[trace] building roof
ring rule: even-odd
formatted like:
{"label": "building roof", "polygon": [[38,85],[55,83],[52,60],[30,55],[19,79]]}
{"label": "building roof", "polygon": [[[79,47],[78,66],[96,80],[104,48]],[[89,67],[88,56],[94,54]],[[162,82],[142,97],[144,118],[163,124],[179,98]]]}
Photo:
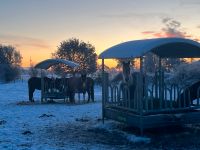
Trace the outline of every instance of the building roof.
{"label": "building roof", "polygon": [[200,43],[197,42],[189,39],[181,38],[157,38],[155,39],[148,39],[131,41],[125,42],[114,46],[102,52],[99,56],[100,59],[112,59],[110,58],[118,59],[135,58],[140,57],[145,55],[146,53],[151,52],[163,58],[195,58],[200,57]]}
{"label": "building roof", "polygon": [[45,60],[41,62],[36,65],[35,64],[35,68],[43,69],[47,69],[54,65],[59,64],[64,64],[70,67],[74,68],[79,66],[80,65],[74,62],[63,59],[48,59],[46,60]]}

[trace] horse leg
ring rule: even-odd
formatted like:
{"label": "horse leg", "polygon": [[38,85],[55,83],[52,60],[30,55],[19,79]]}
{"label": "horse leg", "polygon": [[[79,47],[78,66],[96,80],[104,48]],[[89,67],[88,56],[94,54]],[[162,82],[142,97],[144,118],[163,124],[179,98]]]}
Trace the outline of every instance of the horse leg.
{"label": "horse leg", "polygon": [[78,98],[80,104],[80,93],[78,91]]}
{"label": "horse leg", "polygon": [[92,86],[90,90],[91,98],[92,102],[94,102],[94,86]]}
{"label": "horse leg", "polygon": [[90,102],[90,100],[91,94],[89,90],[87,91],[88,95],[88,101],[86,102]]}
{"label": "horse leg", "polygon": [[35,89],[29,88],[29,100],[30,102],[34,102],[33,96],[34,90],[35,92]]}
{"label": "horse leg", "polygon": [[71,103],[75,103],[75,97],[74,99],[75,95],[75,92],[71,91],[69,94],[69,98]]}
{"label": "horse leg", "polygon": [[83,91],[83,100],[85,103],[85,93]]}
{"label": "horse leg", "polygon": [[75,92],[73,92],[72,95],[72,103],[75,103]]}

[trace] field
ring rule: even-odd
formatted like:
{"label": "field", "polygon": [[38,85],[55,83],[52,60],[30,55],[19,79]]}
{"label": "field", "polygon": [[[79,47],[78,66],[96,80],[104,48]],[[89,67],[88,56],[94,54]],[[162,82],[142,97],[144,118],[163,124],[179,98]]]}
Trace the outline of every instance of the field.
{"label": "field", "polygon": [[200,149],[200,125],[191,125],[180,127],[172,127],[159,129],[147,130],[144,137],[140,137],[138,130],[110,120],[106,120],[104,124],[102,123],[101,114],[101,87],[95,87],[95,103],[78,103],[73,105],[68,103],[69,104],[60,103],[40,104],[40,91],[35,92],[36,103],[28,103],[28,90],[26,81],[17,81],[14,83],[4,84],[0,84],[0,149],[61,149],[98,149]]}

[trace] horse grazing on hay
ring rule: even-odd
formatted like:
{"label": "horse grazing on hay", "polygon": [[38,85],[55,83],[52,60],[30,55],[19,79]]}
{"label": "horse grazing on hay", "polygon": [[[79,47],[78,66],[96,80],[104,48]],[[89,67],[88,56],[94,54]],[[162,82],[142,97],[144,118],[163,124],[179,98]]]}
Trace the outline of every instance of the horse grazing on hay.
{"label": "horse grazing on hay", "polygon": [[[34,102],[33,95],[34,92],[37,88],[37,90],[41,90],[41,78],[37,77],[32,77],[28,80],[28,84],[29,96],[29,101]],[[51,82],[51,79],[46,77],[44,79],[45,82]]]}
{"label": "horse grazing on hay", "polygon": [[[42,79],[38,77],[31,77],[28,81],[29,98],[29,101],[34,102],[33,95],[34,92],[37,88],[37,90],[41,90],[41,81]],[[64,87],[62,87],[63,85],[63,81],[62,81],[63,79],[56,78],[55,80],[47,77],[44,77],[44,81],[46,90],[53,88],[58,89],[56,90],[60,90]],[[65,83],[67,83],[67,79],[65,79]],[[54,85],[56,87],[51,87]]]}
{"label": "horse grazing on hay", "polygon": [[81,77],[73,77],[69,78],[68,83],[68,87],[69,91],[68,91],[70,99],[70,100],[74,102],[75,101],[74,96],[75,98],[75,93],[83,93],[84,97],[85,100],[85,94],[87,91],[88,97],[88,102],[90,102],[90,98],[94,103],[94,80],[91,78],[86,76],[86,74],[82,74]]}
{"label": "horse grazing on hay", "polygon": [[179,99],[181,103],[181,107],[185,106],[183,105],[188,106],[193,103],[191,102],[196,99],[200,98],[200,81],[198,81],[189,86],[185,89],[183,91],[179,96],[177,100],[178,101]]}
{"label": "horse grazing on hay", "polygon": [[[63,86],[67,87],[66,94],[69,98],[70,102],[74,102],[75,93],[82,93],[85,95],[86,91],[88,94],[88,103],[90,100],[94,101],[94,81],[92,78],[88,77],[85,76],[87,75],[82,75],[81,77],[77,78],[78,77],[64,78],[65,82],[60,81],[64,79],[58,79],[56,78],[54,82],[55,84],[55,88],[59,90],[62,88],[63,84],[66,84]],[[34,92],[37,88],[37,90],[41,90],[41,78],[37,77],[31,77],[28,81],[29,97],[29,101],[34,102],[33,95]],[[50,89],[52,85],[53,79],[47,78],[48,77],[44,77],[44,83],[49,87],[44,87],[48,89]]]}

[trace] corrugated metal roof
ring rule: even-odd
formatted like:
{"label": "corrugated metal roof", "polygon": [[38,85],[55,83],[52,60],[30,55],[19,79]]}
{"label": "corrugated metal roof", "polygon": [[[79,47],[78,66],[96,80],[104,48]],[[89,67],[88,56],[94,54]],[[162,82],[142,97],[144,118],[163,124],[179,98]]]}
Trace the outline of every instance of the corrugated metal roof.
{"label": "corrugated metal roof", "polygon": [[119,59],[133,58],[140,57],[144,55],[149,52],[152,52],[161,57],[174,58],[192,58],[200,57],[200,43],[197,42],[192,40],[181,38],[155,38],[157,39],[152,39],[138,40],[125,42],[114,46],[102,52],[99,56],[100,59],[108,59],[112,58]]}
{"label": "corrugated metal roof", "polygon": [[49,59],[45,60],[41,62],[34,66],[36,67],[34,68],[47,69],[52,66],[58,64],[64,64],[70,67],[74,68],[79,66],[79,64],[74,62],[62,59]]}

